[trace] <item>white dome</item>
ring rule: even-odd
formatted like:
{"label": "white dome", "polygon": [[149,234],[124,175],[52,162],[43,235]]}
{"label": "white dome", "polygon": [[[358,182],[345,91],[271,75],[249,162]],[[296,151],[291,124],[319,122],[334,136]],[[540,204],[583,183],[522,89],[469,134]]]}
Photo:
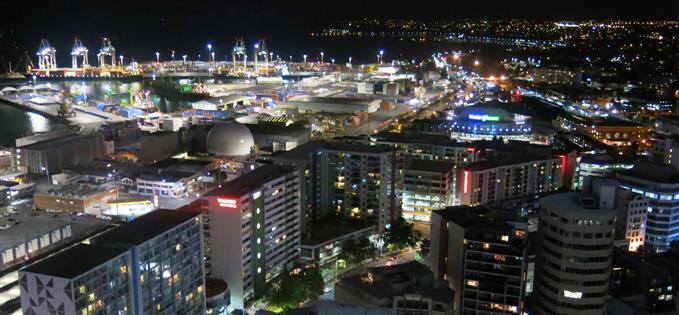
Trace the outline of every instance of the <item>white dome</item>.
{"label": "white dome", "polygon": [[251,148],[255,145],[253,136],[247,127],[237,122],[228,122],[230,123],[217,124],[208,132],[206,144],[207,151],[212,154],[222,156],[243,156],[251,154]]}

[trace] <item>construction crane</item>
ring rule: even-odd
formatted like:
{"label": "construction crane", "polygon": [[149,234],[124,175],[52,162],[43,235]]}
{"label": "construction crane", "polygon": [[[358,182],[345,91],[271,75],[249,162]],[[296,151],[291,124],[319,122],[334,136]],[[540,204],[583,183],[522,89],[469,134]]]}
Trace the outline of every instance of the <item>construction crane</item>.
{"label": "construction crane", "polygon": [[72,68],[77,70],[78,66],[78,58],[81,57],[81,64],[82,68],[89,67],[88,58],[88,50],[83,44],[81,40],[77,37],[75,37],[73,47],[71,52],[72,60]]}
{"label": "construction crane", "polygon": [[232,53],[234,72],[237,72],[238,68],[237,63],[240,60],[242,60],[243,67],[242,69],[243,73],[247,71],[247,58],[246,49],[243,38],[236,38],[236,42],[233,48]]}
{"label": "construction crane", "polygon": [[258,61],[259,56],[264,56],[265,68],[266,73],[268,74],[269,66],[269,54],[264,37],[256,43],[254,47],[255,49],[254,54],[255,72],[258,76],[260,71]]}
{"label": "construction crane", "polygon": [[57,68],[56,61],[56,49],[51,45],[47,39],[42,39],[37,53],[39,64],[39,69],[47,70]]}
{"label": "construction crane", "polygon": [[102,40],[102,44],[99,53],[97,54],[98,58],[99,67],[102,68],[106,67],[106,56],[111,56],[111,62],[110,66],[115,68],[116,63],[116,59],[115,50],[109,38],[105,37]]}

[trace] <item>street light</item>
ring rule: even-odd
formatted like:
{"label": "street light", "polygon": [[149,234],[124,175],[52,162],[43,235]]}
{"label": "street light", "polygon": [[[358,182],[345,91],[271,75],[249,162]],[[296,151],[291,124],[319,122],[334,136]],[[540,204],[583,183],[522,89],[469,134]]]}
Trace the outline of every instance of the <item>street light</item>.
{"label": "street light", "polygon": [[383,58],[384,50],[381,49],[379,52],[380,57],[379,59],[379,63],[382,64],[383,62]]}
{"label": "street light", "polygon": [[212,61],[214,64],[215,60],[215,52],[211,52]]}
{"label": "street light", "polygon": [[335,62],[335,60],[336,59],[332,58],[331,59],[332,66],[334,66]]}
{"label": "street light", "polygon": [[122,55],[119,56],[121,67],[124,67],[124,56]]}
{"label": "street light", "polygon": [[320,62],[322,65],[323,63],[324,52],[320,52],[320,57],[321,55]]}
{"label": "street light", "polygon": [[352,57],[349,57],[349,64],[352,64]]}
{"label": "street light", "polygon": [[183,62],[186,63],[186,61],[187,55],[185,54],[181,57],[183,58]]}
{"label": "street light", "polygon": [[156,54],[157,63],[159,63],[159,52],[154,53]]}
{"label": "street light", "polygon": [[305,53],[303,56],[304,64],[306,64],[307,60],[307,56]]}

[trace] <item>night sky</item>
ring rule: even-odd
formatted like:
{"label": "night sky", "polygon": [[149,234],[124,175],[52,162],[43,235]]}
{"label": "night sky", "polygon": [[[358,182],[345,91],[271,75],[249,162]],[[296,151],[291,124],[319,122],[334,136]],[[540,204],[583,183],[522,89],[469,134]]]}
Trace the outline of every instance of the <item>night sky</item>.
{"label": "night sky", "polygon": [[427,20],[470,18],[588,19],[593,18],[666,19],[679,20],[679,0],[618,1],[545,0],[539,1],[486,0],[414,1],[410,4],[402,0],[382,1],[219,1],[114,1],[53,1],[13,1],[14,5],[5,7],[0,30],[0,54],[8,60],[15,60],[26,50],[33,56],[42,37],[48,38],[57,49],[57,57],[61,65],[67,63],[74,36],[79,36],[89,48],[91,61],[99,48],[102,36],[109,36],[120,53],[141,60],[152,59],[156,50],[167,56],[172,49],[179,56],[184,53],[197,55],[208,41],[212,43],[219,55],[232,47],[234,37],[243,36],[250,42],[266,36],[270,49],[287,55],[308,49],[309,34],[340,19],[367,17],[388,18],[409,18]]}

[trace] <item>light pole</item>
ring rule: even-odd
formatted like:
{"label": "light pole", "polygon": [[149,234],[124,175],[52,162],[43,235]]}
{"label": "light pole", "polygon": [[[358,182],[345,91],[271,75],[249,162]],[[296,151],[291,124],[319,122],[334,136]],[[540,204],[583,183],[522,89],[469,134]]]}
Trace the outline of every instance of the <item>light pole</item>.
{"label": "light pole", "polygon": [[[211,43],[208,43],[207,45],[208,51],[211,56],[215,56],[214,55],[212,52],[212,47]],[[212,61],[214,61],[213,59]]]}
{"label": "light pole", "polygon": [[214,64],[215,60],[215,52],[211,52],[212,61]]}
{"label": "light pole", "polygon": [[186,61],[187,55],[185,54],[181,57],[183,58],[183,62],[186,63]]}
{"label": "light pole", "polygon": [[305,54],[304,53],[303,58],[304,63],[306,66],[307,59],[307,55]]}
{"label": "light pole", "polygon": [[350,58],[348,59],[349,61],[350,66],[352,63],[352,57],[348,57]]}
{"label": "light pole", "polygon": [[334,67],[335,61],[335,59],[333,58],[331,58],[331,62],[333,67]]}
{"label": "light pole", "polygon": [[324,52],[320,52],[320,57],[321,55],[320,62],[322,64],[323,64]]}
{"label": "light pole", "polygon": [[377,61],[377,63],[380,64],[380,55],[378,54],[376,55]]}
{"label": "light pole", "polygon": [[380,62],[378,63],[382,64],[383,62],[383,58],[384,50],[381,49],[379,52],[380,58]]}
{"label": "light pole", "polygon": [[156,54],[157,63],[161,63],[159,61],[159,52],[154,53]]}
{"label": "light pole", "polygon": [[123,69],[124,67],[124,56],[122,55],[119,56],[120,60],[120,64]]}
{"label": "light pole", "polygon": [[171,58],[174,63],[175,60],[175,52],[173,49],[171,53]]}

